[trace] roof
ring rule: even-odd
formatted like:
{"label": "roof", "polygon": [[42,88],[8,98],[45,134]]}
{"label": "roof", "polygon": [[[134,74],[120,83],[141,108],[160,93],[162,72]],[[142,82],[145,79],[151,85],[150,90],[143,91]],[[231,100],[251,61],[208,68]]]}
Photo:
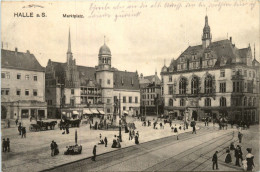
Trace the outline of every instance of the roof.
{"label": "roof", "polygon": [[135,90],[140,90],[139,80],[138,78],[138,74],[135,72],[119,71],[115,71],[113,72],[114,80],[114,89],[118,89]]}
{"label": "roof", "polygon": [[221,63],[221,59],[225,61],[224,65],[231,65],[234,63],[240,63],[245,64],[248,62],[245,60],[248,56],[248,52],[252,51],[251,50],[250,47],[245,48],[241,49],[236,48],[234,44],[230,41],[230,40],[226,39],[224,40],[216,41],[211,43],[207,48],[203,48],[203,46],[201,45],[190,46],[176,59],[178,60],[172,60],[170,65],[169,67],[169,71],[175,71],[177,70],[177,66],[179,59],[184,57],[186,61],[186,59],[192,60],[192,55],[196,55],[197,59],[201,59],[204,60],[205,58],[204,54],[207,52],[211,53],[210,54],[210,58],[215,58],[216,60],[216,64],[212,67],[220,67]]}
{"label": "roof", "polygon": [[99,51],[99,55],[111,55],[111,52],[109,48],[105,43],[104,45],[100,47]]}
{"label": "roof", "polygon": [[1,49],[1,67],[4,68],[10,68],[24,70],[35,71],[44,72],[45,70],[45,68],[41,66],[35,56],[28,51],[26,53],[15,51]]}
{"label": "roof", "polygon": [[[80,86],[85,86],[94,87],[99,86],[95,79],[95,68],[93,67],[82,66],[76,65],[77,66],[77,70],[79,73]],[[61,78],[65,78],[65,72],[66,64],[68,63],[63,63],[51,61],[51,63],[55,72],[56,77]]]}

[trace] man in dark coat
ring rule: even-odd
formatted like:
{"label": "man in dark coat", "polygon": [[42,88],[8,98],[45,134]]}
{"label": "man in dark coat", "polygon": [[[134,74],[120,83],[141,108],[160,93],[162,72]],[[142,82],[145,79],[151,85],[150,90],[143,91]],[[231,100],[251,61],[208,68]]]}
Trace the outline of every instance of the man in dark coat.
{"label": "man in dark coat", "polygon": [[240,165],[239,161],[240,157],[242,157],[241,153],[242,153],[240,149],[240,147],[238,144],[237,147],[235,150],[235,155],[236,161],[235,165],[240,167]]}
{"label": "man in dark coat", "polygon": [[218,170],[218,155],[217,157],[218,152],[217,150],[213,156],[212,160],[213,164],[213,170],[215,169],[215,165],[217,170]]}
{"label": "man in dark coat", "polygon": [[93,150],[93,155],[92,160],[95,161],[96,161],[96,145],[94,145]]}
{"label": "man in dark coat", "polygon": [[240,132],[238,132],[238,135],[239,143],[243,142],[242,141],[243,134]]}
{"label": "man in dark coat", "polygon": [[9,138],[7,138],[6,145],[6,151],[10,152],[10,142]]}
{"label": "man in dark coat", "polygon": [[18,127],[19,135],[21,135],[22,131],[22,127],[20,122]]}
{"label": "man in dark coat", "polygon": [[2,148],[3,152],[6,152],[6,142],[4,137],[2,144]]}
{"label": "man in dark coat", "polygon": [[254,160],[254,156],[255,155],[251,154],[252,149],[250,148],[245,149],[249,152],[248,153],[246,156],[247,164],[247,171],[252,171],[254,166],[255,166],[254,163],[253,158]]}
{"label": "man in dark coat", "polygon": [[23,137],[26,138],[26,128],[24,127],[22,127],[22,139]]}
{"label": "man in dark coat", "polygon": [[104,138],[105,146],[106,148],[107,146],[107,141],[108,143],[107,137]]}
{"label": "man in dark coat", "polygon": [[135,144],[139,144],[139,139],[137,135],[135,137]]}
{"label": "man in dark coat", "polygon": [[54,140],[53,140],[50,146],[51,148],[51,156],[54,156],[55,146]]}

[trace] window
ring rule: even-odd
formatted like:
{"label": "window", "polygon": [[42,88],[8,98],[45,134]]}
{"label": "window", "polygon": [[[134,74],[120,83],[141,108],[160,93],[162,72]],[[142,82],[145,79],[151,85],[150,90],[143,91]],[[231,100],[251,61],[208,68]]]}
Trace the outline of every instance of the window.
{"label": "window", "polygon": [[35,75],[33,77],[35,82],[36,80],[37,82],[37,76]]}
{"label": "window", "polygon": [[220,83],[220,91],[221,93],[225,93],[226,91],[226,83],[224,82],[222,83]]}
{"label": "window", "polygon": [[238,75],[242,75],[242,69],[238,69]]}
{"label": "window", "polygon": [[147,99],[149,99],[149,93],[147,96]]}
{"label": "window", "polygon": [[225,77],[225,70],[221,70],[220,73],[220,77]]}
{"label": "window", "polygon": [[127,97],[123,96],[123,103],[126,103],[126,98]]}
{"label": "window", "polygon": [[208,93],[206,94],[211,93],[213,92],[213,86],[212,82],[213,84],[212,78],[209,74],[205,79],[205,84],[204,82],[205,89],[205,93]]}
{"label": "window", "polygon": [[21,94],[21,90],[19,89],[17,90],[16,91],[16,95],[20,96]]}
{"label": "window", "polygon": [[173,95],[173,86],[168,86],[169,91],[169,95]]}
{"label": "window", "polygon": [[169,82],[172,82],[172,76],[169,76]]}
{"label": "window", "polygon": [[251,96],[248,100],[248,106],[252,106],[252,101]]}
{"label": "window", "polygon": [[180,106],[185,106],[185,100],[184,99],[180,99]]}
{"label": "window", "polygon": [[21,74],[17,74],[17,79],[21,79]]}
{"label": "window", "polygon": [[28,96],[29,96],[29,89],[26,89],[25,91],[25,95]]}
{"label": "window", "polygon": [[193,77],[191,81],[191,94],[198,94],[199,90],[199,84],[198,77]]}
{"label": "window", "polygon": [[256,98],[253,98],[252,105],[252,106],[256,106]]}
{"label": "window", "polygon": [[33,96],[37,96],[37,90],[35,88],[33,91]]}
{"label": "window", "polygon": [[180,82],[179,83],[179,94],[186,94],[186,83],[187,85],[186,80],[185,78],[181,78]]}
{"label": "window", "polygon": [[6,77],[5,73],[1,73],[1,78],[6,78]]}
{"label": "window", "polygon": [[181,69],[185,68],[184,67],[183,63],[182,65],[181,63]]}
{"label": "window", "polygon": [[129,103],[132,103],[132,97],[130,95],[129,99]]}
{"label": "window", "polygon": [[126,108],[127,107],[123,106],[123,110],[126,110]]}
{"label": "window", "polygon": [[173,99],[169,99],[169,106],[173,106]]}
{"label": "window", "polygon": [[71,89],[71,94],[74,95],[74,89]]}
{"label": "window", "polygon": [[211,106],[211,99],[210,98],[206,98],[205,101],[205,106]]}
{"label": "window", "polygon": [[135,103],[138,103],[138,97],[135,97]]}
{"label": "window", "polygon": [[221,97],[220,100],[220,106],[226,106],[226,98],[225,97]]}
{"label": "window", "polygon": [[47,105],[52,105],[52,100],[47,100]]}
{"label": "window", "polygon": [[9,95],[9,89],[6,89],[5,91],[5,95]]}
{"label": "window", "polygon": [[29,75],[25,75],[25,79],[28,80],[29,80]]}
{"label": "window", "polygon": [[249,71],[249,77],[251,77],[251,71]]}
{"label": "window", "polygon": [[235,75],[236,74],[236,70],[234,68],[232,71],[232,75]]}
{"label": "window", "polygon": [[107,103],[109,104],[110,103],[110,99],[107,99]]}
{"label": "window", "polygon": [[149,101],[147,101],[147,105],[149,105]]}
{"label": "window", "polygon": [[154,101],[151,101],[151,105],[154,105]]}
{"label": "window", "polygon": [[244,97],[243,104],[245,106],[247,106],[247,97]]}
{"label": "window", "polygon": [[193,62],[193,67],[195,70],[196,66],[196,62]]}
{"label": "window", "polygon": [[244,76],[247,77],[247,70],[244,70]]}
{"label": "window", "polygon": [[102,79],[99,79],[99,83],[101,86],[102,83]]}
{"label": "window", "polygon": [[108,85],[110,85],[110,79],[108,79],[107,82]]}
{"label": "window", "polygon": [[74,99],[70,99],[70,105],[74,106]]}
{"label": "window", "polygon": [[253,78],[255,78],[255,71],[253,71]]}
{"label": "window", "polygon": [[110,108],[107,108],[107,113],[110,113]]}

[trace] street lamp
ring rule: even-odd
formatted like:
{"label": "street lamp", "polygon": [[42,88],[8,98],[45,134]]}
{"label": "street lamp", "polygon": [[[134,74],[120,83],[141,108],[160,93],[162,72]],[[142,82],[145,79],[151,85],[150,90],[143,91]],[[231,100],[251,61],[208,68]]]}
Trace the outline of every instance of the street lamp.
{"label": "street lamp", "polygon": [[119,119],[120,117],[119,122],[119,141],[122,142],[122,138],[121,129],[122,124],[121,121],[121,95],[119,92],[119,105],[118,103],[119,109]]}

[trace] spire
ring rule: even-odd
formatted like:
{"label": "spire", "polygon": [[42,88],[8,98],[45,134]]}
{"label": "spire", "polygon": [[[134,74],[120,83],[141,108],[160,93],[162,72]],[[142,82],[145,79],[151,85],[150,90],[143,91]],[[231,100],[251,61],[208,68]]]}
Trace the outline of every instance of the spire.
{"label": "spire", "polygon": [[69,31],[68,42],[68,49],[67,53],[71,53],[71,42],[70,33],[70,29],[69,27]]}
{"label": "spire", "polygon": [[254,44],[254,61],[255,59],[255,42]]}
{"label": "spire", "polygon": [[157,68],[155,68],[155,75],[157,75]]}
{"label": "spire", "polygon": [[106,44],[106,36],[104,34],[104,44]]}
{"label": "spire", "polygon": [[165,58],[164,61],[164,67],[166,63],[165,62]]}

